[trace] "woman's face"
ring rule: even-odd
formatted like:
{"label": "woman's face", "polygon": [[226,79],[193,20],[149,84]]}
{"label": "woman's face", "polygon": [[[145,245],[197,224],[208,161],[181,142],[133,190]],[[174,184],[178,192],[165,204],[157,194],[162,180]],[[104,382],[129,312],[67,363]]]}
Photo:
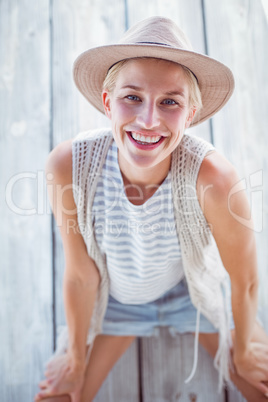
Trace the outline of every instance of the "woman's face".
{"label": "woman's face", "polygon": [[171,154],[181,141],[184,131],[190,124],[195,112],[189,108],[189,87],[182,68],[174,63],[162,60],[148,59],[132,59],[124,65],[118,73],[113,93],[103,90],[103,102],[106,113],[112,123],[113,134],[119,150],[119,161],[121,170],[126,173],[128,168],[137,168],[140,173],[142,169],[165,167],[169,170]]}

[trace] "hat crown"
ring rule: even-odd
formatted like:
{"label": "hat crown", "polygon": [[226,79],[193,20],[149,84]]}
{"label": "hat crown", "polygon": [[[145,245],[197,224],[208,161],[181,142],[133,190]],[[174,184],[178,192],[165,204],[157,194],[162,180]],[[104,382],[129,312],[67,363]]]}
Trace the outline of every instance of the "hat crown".
{"label": "hat crown", "polygon": [[130,28],[123,36],[119,42],[121,44],[151,44],[162,45],[179,49],[192,50],[191,44],[186,36],[182,30],[171,20],[166,18],[160,17],[151,17],[139,22]]}

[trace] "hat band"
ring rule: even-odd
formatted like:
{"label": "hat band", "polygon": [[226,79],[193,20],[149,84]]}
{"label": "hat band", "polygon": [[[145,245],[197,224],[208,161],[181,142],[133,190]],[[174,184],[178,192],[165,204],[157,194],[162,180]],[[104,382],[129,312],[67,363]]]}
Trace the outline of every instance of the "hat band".
{"label": "hat band", "polygon": [[145,42],[141,41],[143,42],[135,42],[137,43],[144,44],[148,44],[159,45],[164,46],[171,47],[171,45],[163,43],[153,42]]}

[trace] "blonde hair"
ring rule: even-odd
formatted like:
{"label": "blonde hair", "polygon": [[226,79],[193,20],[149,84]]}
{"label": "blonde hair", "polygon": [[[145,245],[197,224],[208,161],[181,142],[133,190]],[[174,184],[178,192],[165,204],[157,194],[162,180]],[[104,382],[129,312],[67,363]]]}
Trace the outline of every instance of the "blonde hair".
{"label": "blonde hair", "polygon": [[[189,69],[183,65],[168,60],[164,60],[176,64],[182,68],[189,87],[189,107],[196,109],[196,113],[200,111],[202,107],[202,99],[200,90],[197,79],[193,73]],[[134,59],[127,59],[119,62],[112,66],[108,71],[103,83],[103,89],[105,89],[109,92],[112,93],[115,86],[118,74],[121,70],[129,61]],[[143,57],[137,59],[147,59],[149,58],[144,57]],[[157,60],[161,60],[163,59],[155,59]]]}

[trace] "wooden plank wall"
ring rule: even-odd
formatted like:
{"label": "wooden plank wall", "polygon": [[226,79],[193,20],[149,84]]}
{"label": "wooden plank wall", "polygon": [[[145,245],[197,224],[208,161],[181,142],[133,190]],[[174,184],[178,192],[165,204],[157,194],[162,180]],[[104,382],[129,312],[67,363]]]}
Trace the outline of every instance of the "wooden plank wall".
{"label": "wooden plank wall", "polygon": [[[57,328],[64,323],[62,296],[62,280],[64,261],[59,234],[54,224],[48,207],[45,189],[44,164],[50,149],[60,142],[73,136],[81,130],[105,126],[110,123],[83,99],[72,82],[72,62],[78,54],[89,47],[116,41],[128,26],[151,15],[161,15],[173,18],[188,34],[195,49],[209,54],[228,64],[234,72],[237,89],[230,103],[214,119],[191,131],[211,141],[236,165],[247,187],[255,218],[261,283],[260,298],[262,310],[261,317],[268,331],[268,294],[265,288],[268,278],[267,268],[268,252],[266,244],[268,225],[267,163],[266,156],[268,115],[266,111],[267,106],[268,84],[266,76],[267,52],[267,21],[261,0],[227,0],[220,2],[213,0],[77,0],[21,0],[1,0],[0,5],[0,161],[1,165],[0,190],[5,196],[5,201],[1,196],[0,289],[0,400],[4,402],[32,401],[43,371],[43,365],[52,353]],[[160,338],[138,339],[113,369],[96,398],[96,402],[107,402],[225,401],[225,395],[217,393],[217,374],[207,353],[200,346],[198,370],[192,382],[186,386],[183,382],[190,372],[193,358],[193,340],[191,335],[172,337],[163,329]],[[244,401],[236,391],[229,391],[229,401]]]}
{"label": "wooden plank wall", "polygon": [[47,1],[31,2],[23,1],[0,1],[0,8],[0,150],[1,200],[0,285],[0,400],[4,402],[15,401],[31,401],[45,361],[53,348],[52,280],[51,217],[46,212],[45,182],[43,171],[46,158],[50,148],[50,49],[49,5]]}

